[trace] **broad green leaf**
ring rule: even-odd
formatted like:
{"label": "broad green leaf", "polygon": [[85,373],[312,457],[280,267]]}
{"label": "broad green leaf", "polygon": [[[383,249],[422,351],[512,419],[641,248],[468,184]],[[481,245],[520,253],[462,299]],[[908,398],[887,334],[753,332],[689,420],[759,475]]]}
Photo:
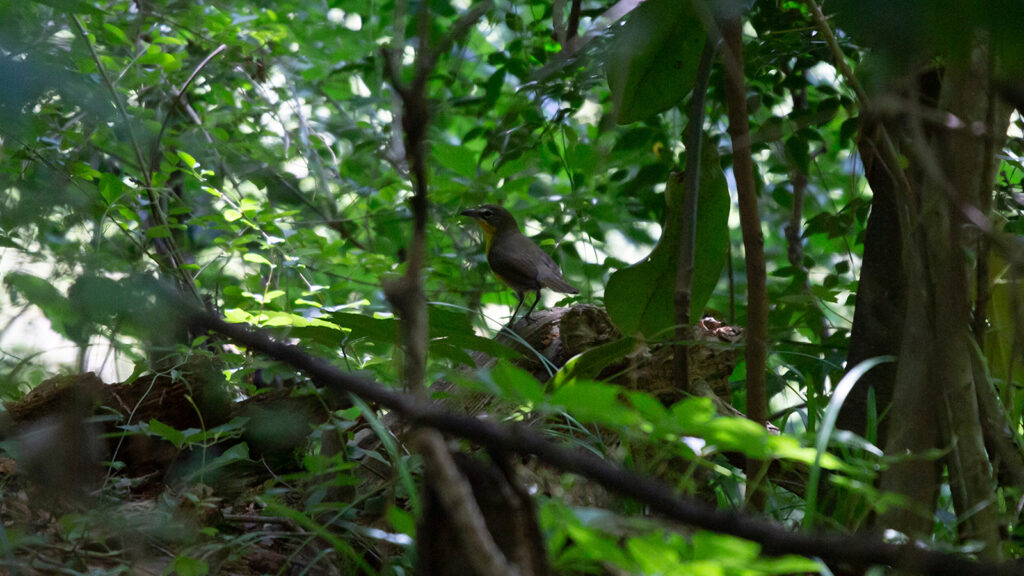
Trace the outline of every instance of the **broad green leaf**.
{"label": "broad green leaf", "polygon": [[107,34],[107,38],[112,41],[112,43],[121,45],[128,44],[128,39],[124,31],[106,21],[103,25],[104,30]]}
{"label": "broad green leaf", "polygon": [[243,416],[239,416],[226,423],[216,427],[203,431],[201,430],[187,435],[185,442],[189,444],[204,442],[208,440],[217,441],[222,439],[240,437],[251,418]]}
{"label": "broad green leaf", "polygon": [[464,349],[456,345],[449,338],[431,339],[428,346],[428,353],[430,357],[450,360],[460,365],[473,366],[473,359]]}
{"label": "broad green leaf", "polygon": [[647,0],[631,12],[625,22],[616,33],[606,53],[605,67],[617,112],[617,123],[626,124],[641,120],[675,106],[692,89],[706,34],[700,20],[689,1],[669,0]]}
{"label": "broad green leaf", "polygon": [[151,419],[148,424],[148,432],[172,443],[177,448],[182,448],[185,443],[185,433],[175,429],[168,425],[156,419]]}
{"label": "broad green leaf", "polygon": [[223,313],[225,321],[232,323],[239,323],[248,322],[251,316],[248,312],[237,308],[233,308],[227,309]]}
{"label": "broad green leaf", "polygon": [[184,555],[180,555],[174,559],[174,571],[181,576],[204,576],[209,573],[209,564],[203,560]]}
{"label": "broad green leaf", "polygon": [[461,176],[469,178],[475,177],[477,168],[477,154],[464,146],[455,146],[442,142],[436,142],[431,147],[431,152],[440,164]]}
{"label": "broad green leaf", "polygon": [[152,41],[153,44],[160,44],[175,45],[186,46],[188,43],[184,40],[176,37],[164,36],[157,36]]}
{"label": "broad green leaf", "polygon": [[723,535],[712,532],[698,531],[693,536],[693,547],[695,559],[708,559],[715,560],[723,558],[730,558],[741,561],[748,561],[758,557],[761,548],[759,544],[727,535]]}
{"label": "broad green leaf", "polygon": [[118,200],[122,195],[124,188],[122,181],[115,175],[105,173],[98,176],[100,177],[97,185],[99,193],[108,203],[112,203]]}
{"label": "broad green leaf", "polygon": [[151,239],[158,238],[167,238],[171,237],[171,233],[167,225],[158,225],[150,227],[146,231],[146,237]]}
{"label": "broad green leaf", "polygon": [[89,165],[83,162],[77,162],[71,166],[71,172],[76,177],[91,181],[101,176],[103,174],[96,170]]}
{"label": "broad green leaf", "polygon": [[620,386],[600,382],[586,381],[574,381],[560,388],[547,401],[552,406],[561,408],[583,422],[603,424],[614,426],[630,425],[638,422],[639,418],[629,407],[619,401],[619,397],[623,390]]}
{"label": "broad green leaf", "polygon": [[414,517],[407,511],[392,505],[388,510],[386,516],[393,529],[400,533],[406,534],[415,538],[416,530],[416,522]]}
{"label": "broad green leaf", "polygon": [[712,420],[716,414],[713,402],[710,398],[702,397],[692,397],[680,401],[673,404],[669,411],[672,422],[679,427],[680,431],[691,434],[694,432],[696,426],[702,425]]}
{"label": "broad green leaf", "polygon": [[251,460],[248,445],[244,442],[239,442],[226,450],[218,456],[207,462],[201,467],[190,474],[190,477],[197,480],[203,479],[206,475],[237,462],[246,461]]}
{"label": "broad green leaf", "polygon": [[495,340],[481,337],[474,334],[462,334],[458,335],[451,335],[446,337],[447,341],[454,345],[467,350],[482,352],[491,357],[511,359],[521,358],[522,354]]}
{"label": "broad green leaf", "polygon": [[391,344],[397,342],[398,326],[397,320],[393,318],[379,318],[367,315],[341,312],[334,312],[330,317],[334,323],[346,329],[351,329],[351,338],[366,338],[373,341]]}
{"label": "broad green leaf", "polygon": [[172,55],[164,52],[157,52],[144,55],[137,60],[137,63],[141,65],[155,65],[160,67],[169,72],[175,71],[181,67],[181,63]]}
{"label": "broad green leaf", "polygon": [[[608,312],[617,328],[625,335],[643,334],[647,338],[663,335],[674,325],[675,313],[674,295],[679,249],[683,233],[683,223],[680,215],[683,202],[683,173],[676,171],[669,176],[665,196],[668,208],[661,238],[649,256],[638,263],[613,273],[607,285],[605,299]],[[709,142],[702,146],[702,159],[696,237],[696,251],[691,291],[690,317],[692,322],[700,318],[725,265],[728,247],[728,219],[730,201],[726,180],[720,166],[717,152]]]}
{"label": "broad green leaf", "polygon": [[618,340],[600,345],[585,351],[572,358],[557,372],[552,380],[552,386],[557,387],[574,379],[595,379],[604,368],[620,360],[633,351],[636,345],[636,339],[628,336]]}
{"label": "broad green leaf", "polygon": [[544,399],[544,388],[533,376],[526,371],[507,362],[498,362],[490,372],[489,376],[492,381],[506,398],[522,402],[530,402],[534,404],[540,404]]}
{"label": "broad green leaf", "polygon": [[637,412],[656,427],[662,425],[668,418],[668,411],[662,402],[650,394],[638,391],[628,391],[626,396]]}
{"label": "broad green leaf", "polygon": [[679,566],[681,560],[678,549],[665,543],[663,534],[655,534],[642,537],[629,538],[626,543],[626,547],[634,560],[640,566],[643,573],[648,574],[665,574],[670,573]]}

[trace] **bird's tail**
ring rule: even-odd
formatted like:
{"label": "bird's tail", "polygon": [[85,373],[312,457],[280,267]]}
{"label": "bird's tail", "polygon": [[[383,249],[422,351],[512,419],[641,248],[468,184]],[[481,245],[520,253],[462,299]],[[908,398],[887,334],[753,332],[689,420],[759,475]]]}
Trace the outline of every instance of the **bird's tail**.
{"label": "bird's tail", "polygon": [[578,294],[579,290],[570,284],[563,278],[559,275],[548,275],[545,277],[541,278],[541,284],[545,287],[566,294]]}

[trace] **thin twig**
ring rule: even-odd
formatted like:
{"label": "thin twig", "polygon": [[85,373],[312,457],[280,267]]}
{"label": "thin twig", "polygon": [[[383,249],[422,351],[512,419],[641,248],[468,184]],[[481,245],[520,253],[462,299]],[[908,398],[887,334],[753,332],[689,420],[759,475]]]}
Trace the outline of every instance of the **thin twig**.
{"label": "thin twig", "polygon": [[195,68],[181,88],[176,93],[170,104],[157,136],[153,144],[153,150],[151,157],[150,171],[154,171],[157,169],[159,160],[159,150],[163,135],[168,125],[170,119],[181,99],[200,71],[216,56],[227,48],[226,44],[221,44],[202,61]]}

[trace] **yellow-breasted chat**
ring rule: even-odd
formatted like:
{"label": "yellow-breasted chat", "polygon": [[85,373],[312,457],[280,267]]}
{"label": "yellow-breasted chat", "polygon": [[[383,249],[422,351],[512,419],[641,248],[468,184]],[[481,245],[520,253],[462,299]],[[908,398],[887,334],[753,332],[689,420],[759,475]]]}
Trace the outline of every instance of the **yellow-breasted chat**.
{"label": "yellow-breasted chat", "polygon": [[509,321],[511,326],[529,291],[535,293],[535,299],[525,317],[529,322],[530,315],[539,301],[541,288],[548,288],[565,294],[576,294],[580,292],[565,280],[559,267],[549,255],[522,233],[515,219],[509,211],[498,205],[486,204],[477,208],[466,210],[460,213],[475,219],[484,232],[486,256],[491,270],[498,279],[517,293],[518,303]]}

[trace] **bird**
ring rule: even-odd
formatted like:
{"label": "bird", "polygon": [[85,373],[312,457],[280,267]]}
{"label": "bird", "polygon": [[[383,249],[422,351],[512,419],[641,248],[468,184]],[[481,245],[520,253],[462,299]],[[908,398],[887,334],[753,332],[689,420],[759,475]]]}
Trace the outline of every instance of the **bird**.
{"label": "bird", "polygon": [[484,232],[486,257],[493,274],[503,283],[515,291],[518,298],[518,303],[509,321],[511,325],[524,302],[526,293],[533,292],[536,297],[525,318],[529,323],[531,314],[539,301],[541,288],[548,288],[564,294],[578,294],[579,290],[566,281],[559,267],[549,255],[522,233],[513,215],[505,208],[492,204],[485,204],[479,207],[462,211],[462,215],[474,218]]}

